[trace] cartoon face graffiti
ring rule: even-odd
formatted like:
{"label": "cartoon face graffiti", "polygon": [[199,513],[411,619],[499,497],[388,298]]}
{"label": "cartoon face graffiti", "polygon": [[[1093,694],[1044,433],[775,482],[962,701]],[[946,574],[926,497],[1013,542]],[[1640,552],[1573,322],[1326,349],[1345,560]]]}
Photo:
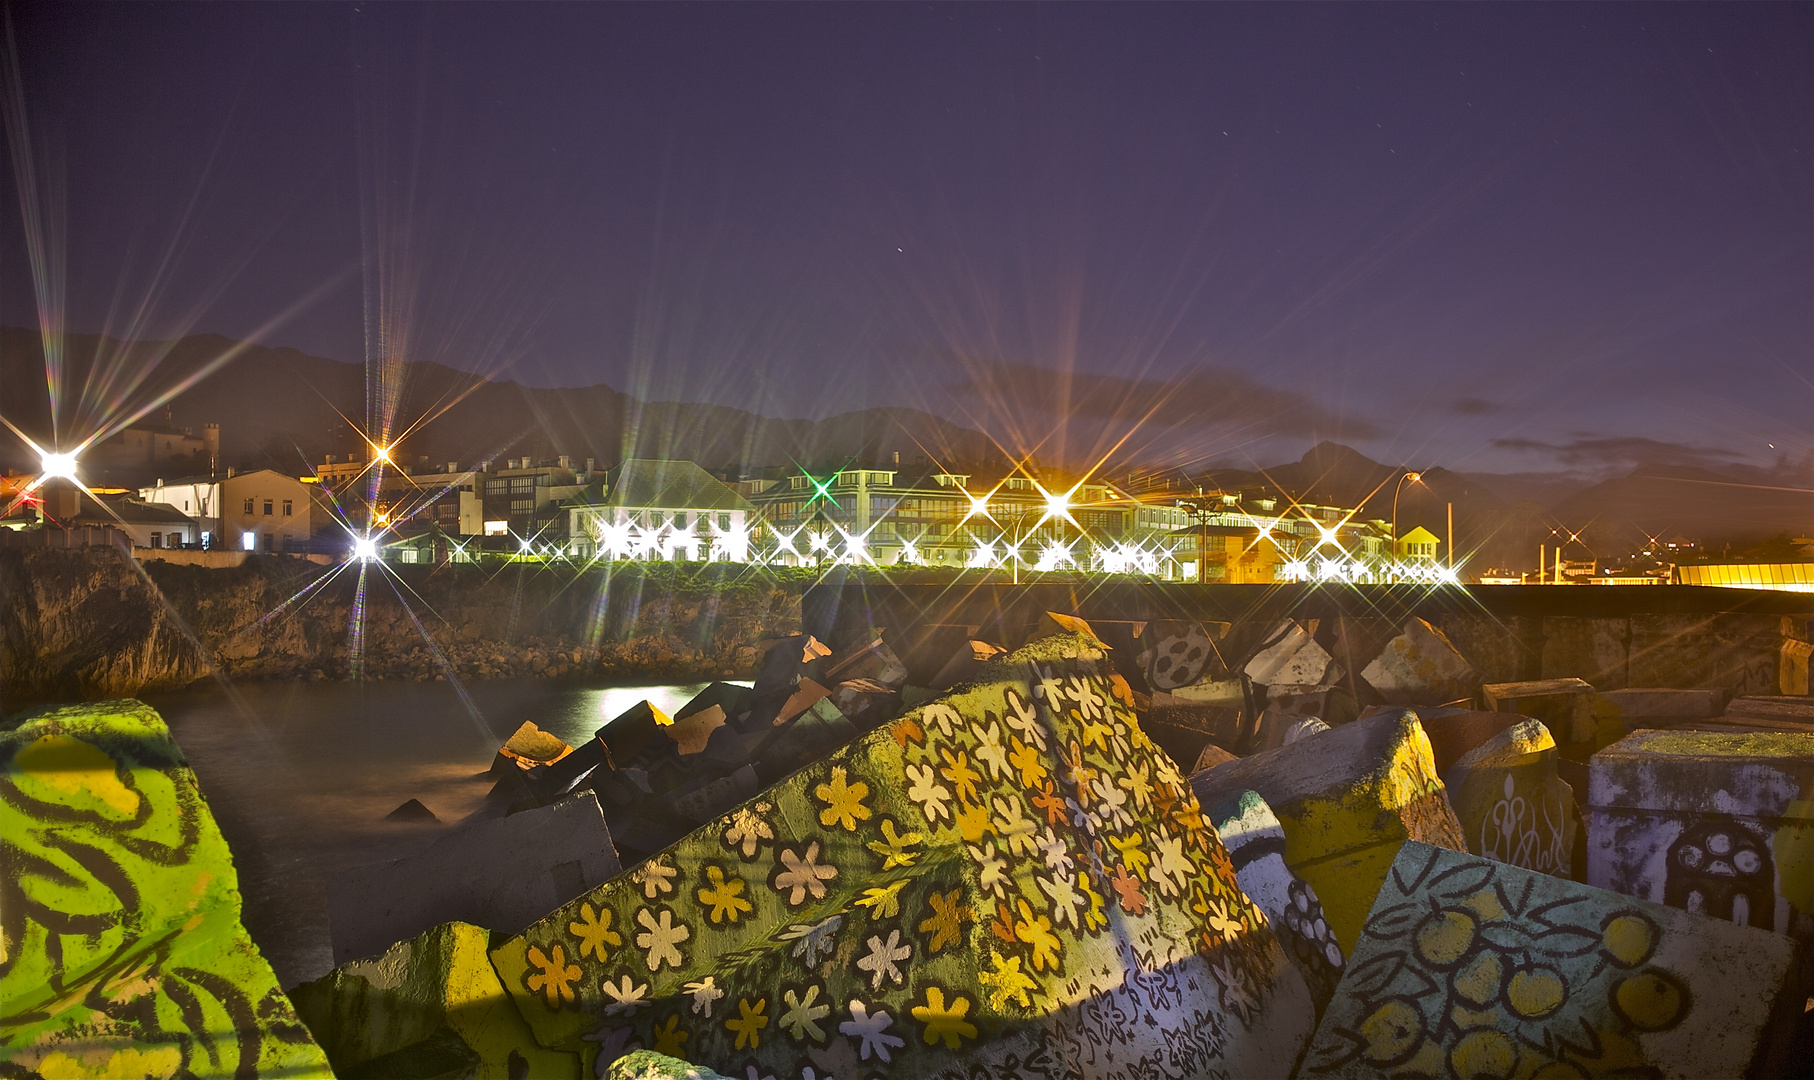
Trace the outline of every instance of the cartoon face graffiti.
{"label": "cartoon face graffiti", "polygon": [[1664,901],[1669,905],[1769,930],[1774,930],[1775,870],[1769,848],[1749,830],[1729,818],[1702,821],[1686,829],[1668,851]]}
{"label": "cartoon face graffiti", "polygon": [[1207,671],[1219,667],[1219,658],[1214,645],[1200,627],[1190,624],[1181,632],[1160,637],[1152,646],[1148,678],[1151,686],[1159,690],[1169,690],[1191,685],[1203,677]]}

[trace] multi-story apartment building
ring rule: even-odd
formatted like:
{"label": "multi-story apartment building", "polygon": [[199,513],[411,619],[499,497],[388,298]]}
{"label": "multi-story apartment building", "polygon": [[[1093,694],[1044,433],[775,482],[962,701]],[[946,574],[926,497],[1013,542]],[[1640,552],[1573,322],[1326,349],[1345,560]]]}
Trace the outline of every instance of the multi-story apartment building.
{"label": "multi-story apartment building", "polygon": [[689,460],[629,459],[610,471],[595,495],[591,492],[566,504],[568,551],[581,558],[746,562],[752,556],[751,529],[756,508],[733,488]]}

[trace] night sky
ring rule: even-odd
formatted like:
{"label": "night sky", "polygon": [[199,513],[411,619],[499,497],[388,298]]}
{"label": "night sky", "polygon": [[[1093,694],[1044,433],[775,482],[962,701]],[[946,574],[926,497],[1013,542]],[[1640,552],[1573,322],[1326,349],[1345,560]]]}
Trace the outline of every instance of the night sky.
{"label": "night sky", "polygon": [[[713,401],[794,417],[893,403],[921,407],[1053,457],[1085,455],[1144,420],[1131,444],[1157,460],[1274,463],[1333,438],[1387,462],[1491,472],[1626,470],[1636,463],[1814,462],[1814,5],[1784,5],[711,5],[26,5],[12,11],[36,176],[72,330],[130,334],[223,333],[351,361],[378,350],[548,386],[606,383],[645,397]],[[10,324],[36,321],[14,169],[7,170],[0,228],[0,313]]]}

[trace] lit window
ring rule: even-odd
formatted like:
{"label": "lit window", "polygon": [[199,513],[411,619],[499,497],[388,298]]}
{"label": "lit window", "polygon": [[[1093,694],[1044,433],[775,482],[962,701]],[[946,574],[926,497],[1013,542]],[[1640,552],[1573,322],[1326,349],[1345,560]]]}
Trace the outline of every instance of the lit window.
{"label": "lit window", "polygon": [[255,511],[255,501],[252,497],[244,500],[244,513],[251,516]]}
{"label": "lit window", "polygon": [[508,522],[503,520],[484,521],[483,530],[485,536],[500,536],[508,533]]}
{"label": "lit window", "polygon": [[256,533],[248,531],[242,534],[242,550],[251,551],[255,550],[256,544]]}

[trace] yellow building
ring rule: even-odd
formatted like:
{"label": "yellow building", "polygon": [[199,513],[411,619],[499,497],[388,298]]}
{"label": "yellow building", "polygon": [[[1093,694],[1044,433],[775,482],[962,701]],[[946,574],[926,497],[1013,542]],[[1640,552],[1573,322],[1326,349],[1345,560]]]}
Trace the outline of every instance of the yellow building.
{"label": "yellow building", "polygon": [[1399,558],[1436,560],[1438,549],[1439,539],[1420,525],[1396,540],[1395,553]]}

